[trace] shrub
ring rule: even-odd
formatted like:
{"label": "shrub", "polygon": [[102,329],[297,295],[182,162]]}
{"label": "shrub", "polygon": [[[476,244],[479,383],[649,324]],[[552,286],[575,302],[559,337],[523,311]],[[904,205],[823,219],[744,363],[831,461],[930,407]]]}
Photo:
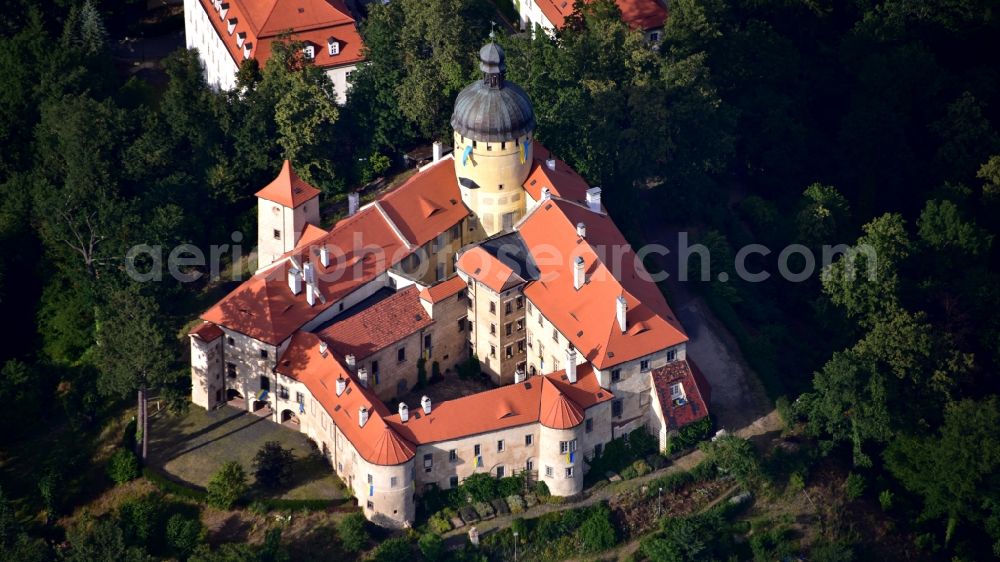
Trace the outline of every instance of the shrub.
{"label": "shrub", "polygon": [[474,354],[465,361],[459,365],[457,369],[459,378],[462,379],[475,378],[481,374],[481,365],[477,356]]}
{"label": "shrub", "polygon": [[135,454],[130,450],[123,448],[119,448],[108,461],[107,472],[110,478],[117,484],[122,484],[137,478],[140,474],[140,469],[138,460]]}
{"label": "shrub", "polygon": [[636,471],[637,476],[643,476],[650,473],[652,469],[646,461],[642,459],[639,459],[632,464],[632,468]]}
{"label": "shrub", "polygon": [[775,403],[777,412],[786,428],[790,427],[795,424],[797,420],[794,408],[788,397],[785,394],[776,399]]}
{"label": "shrub", "polygon": [[638,475],[634,467],[632,466],[628,466],[619,473],[620,477],[624,480],[628,480],[636,478]]}
{"label": "shrub", "polygon": [[745,486],[757,481],[761,476],[761,466],[755,449],[749,441],[734,435],[728,435],[711,442],[703,443],[702,448],[706,455],[706,461],[716,466],[720,470],[732,475],[739,482]]}
{"label": "shrub", "polygon": [[795,472],[790,476],[788,484],[788,492],[795,494],[802,491],[805,486],[805,480],[803,474],[800,472]]}
{"label": "shrub", "polygon": [[582,552],[587,553],[597,552],[611,548],[616,544],[616,534],[610,519],[611,513],[607,505],[602,503],[592,509],[590,514],[579,528],[576,534],[579,541]]}
{"label": "shrub", "polygon": [[845,492],[848,499],[853,500],[857,499],[864,493],[865,487],[865,481],[862,476],[852,472],[848,474],[845,483]]}
{"label": "shrub", "polygon": [[211,505],[220,509],[230,509],[246,492],[248,488],[246,474],[242,466],[237,461],[227,461],[212,478],[207,487],[207,502]]}
{"label": "shrub", "polygon": [[147,544],[153,539],[158,537],[157,529],[160,528],[163,513],[161,505],[161,498],[151,494],[143,496],[130,498],[124,501],[118,508],[118,517],[127,542],[134,544]]}
{"label": "shrub", "polygon": [[442,534],[449,532],[452,528],[450,520],[451,515],[447,514],[449,510],[444,510],[434,514],[428,520],[428,526],[433,533]]}
{"label": "shrub", "polygon": [[667,453],[671,455],[692,447],[711,436],[714,426],[712,419],[707,417],[695,422],[684,426],[679,429],[676,435],[671,436],[668,440],[667,447]]}
{"label": "shrub", "polygon": [[427,533],[420,537],[418,544],[421,553],[426,561],[433,562],[442,559],[445,551],[443,541],[439,535],[431,533]]}
{"label": "shrub", "polygon": [[417,378],[416,389],[423,388],[427,383],[427,378],[426,359],[423,357],[419,357],[417,361]]}
{"label": "shrub", "polygon": [[369,541],[369,536],[366,527],[366,521],[362,513],[358,512],[353,512],[345,517],[338,526],[338,531],[342,545],[345,551],[353,553],[361,551]]}
{"label": "shrub", "polygon": [[170,517],[167,523],[166,530],[166,538],[167,544],[171,549],[178,559],[183,560],[187,559],[202,540],[204,529],[201,523],[198,519],[189,519],[178,513]]}
{"label": "shrub", "polygon": [[373,556],[374,562],[397,562],[411,558],[411,547],[407,538],[403,537],[395,537],[383,541],[376,549]]}
{"label": "shrub", "polygon": [[893,493],[889,490],[883,490],[879,495],[879,502],[881,507],[883,511],[887,511],[892,508],[894,497]]}
{"label": "shrub", "polygon": [[536,495],[539,499],[551,497],[550,491],[547,485],[544,481],[538,481],[535,485],[534,490]]}
{"label": "shrub", "polygon": [[496,489],[497,497],[501,498],[521,493],[524,488],[524,481],[523,477],[518,475],[502,478],[497,481]]}
{"label": "shrub", "polygon": [[471,498],[475,502],[486,502],[498,497],[498,480],[486,473],[478,473],[470,476],[463,481],[460,487],[464,494]]}
{"label": "shrub", "polygon": [[516,514],[522,513],[525,511],[526,507],[524,499],[520,496],[515,494],[516,495],[511,495],[506,498],[507,503],[511,513]]}
{"label": "shrub", "polygon": [[263,487],[273,489],[286,486],[291,480],[294,457],[291,450],[283,448],[278,441],[267,441],[256,454],[253,463],[256,482]]}

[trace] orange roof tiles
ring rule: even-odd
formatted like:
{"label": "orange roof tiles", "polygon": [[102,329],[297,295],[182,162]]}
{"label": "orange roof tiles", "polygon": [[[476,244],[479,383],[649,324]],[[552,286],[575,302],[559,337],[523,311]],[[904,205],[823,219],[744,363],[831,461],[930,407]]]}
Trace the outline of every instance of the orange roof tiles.
{"label": "orange roof tiles", "polygon": [[[371,281],[408,255],[410,251],[397,236],[385,219],[376,209],[369,207],[342,222],[335,228],[306,248],[300,247],[286,255],[286,259],[255,275],[203,314],[201,318],[267,343],[279,344],[320,313],[367,282]],[[326,301],[318,300],[311,308],[307,302],[305,287],[299,295],[292,295],[287,282],[288,270],[293,267],[288,258],[295,258],[302,266],[306,260],[312,262],[316,269],[317,284]],[[329,247],[331,254],[330,267],[323,267],[318,256],[320,246]]]}
{"label": "orange roof tiles", "polygon": [[523,279],[508,266],[479,246],[476,246],[467,250],[460,255],[457,264],[458,269],[485,285],[495,292],[499,293],[514,285],[523,283]]}
{"label": "orange roof tiles", "polygon": [[[280,373],[302,382],[331,418],[341,432],[354,446],[366,461],[379,465],[397,465],[412,459],[415,453],[415,445],[398,434],[385,422],[389,410],[369,390],[361,386],[329,350],[324,357],[319,348],[320,340],[314,333],[297,332],[279,361],[276,370]],[[363,407],[369,411],[369,418],[363,427],[359,425],[359,410]],[[336,396],[336,386],[338,377],[346,380],[346,389],[342,395]]]}
{"label": "orange roof tiles", "polygon": [[328,231],[312,224],[307,223],[302,232],[294,250],[299,250],[303,248],[306,248],[328,234]]}
{"label": "orange roof tiles", "polygon": [[[688,340],[658,288],[650,279],[629,245],[610,217],[592,212],[584,206],[558,199],[542,203],[520,224],[518,231],[530,251],[540,247],[560,259],[536,259],[540,272],[538,279],[525,284],[524,294],[588,360],[601,369],[641,357]],[[577,256],[583,257],[587,282],[578,290],[574,287],[572,263]],[[616,300],[620,295],[625,297],[627,305],[627,330],[624,334],[617,323]],[[576,225],[582,221],[587,228],[586,240],[577,236]]]}
{"label": "orange roof tiles", "polygon": [[[242,46],[237,44],[237,35],[245,34],[244,45],[250,44],[252,57],[265,65],[270,56],[273,41],[283,39],[286,33],[291,40],[306,42],[315,46],[314,64],[320,67],[333,67],[355,64],[363,59],[363,43],[350,11],[342,0],[227,0],[228,9],[224,19],[220,17],[211,0],[200,0],[200,4],[235,62],[239,65],[245,59]],[[338,55],[330,55],[326,43],[332,37],[340,43]],[[228,20],[235,20],[235,27],[230,34]]]}
{"label": "orange roof tiles", "polygon": [[[668,12],[658,0],[616,0],[617,5],[622,14],[622,20],[634,29],[647,30],[663,27]],[[539,7],[543,14],[557,30],[565,25],[565,19],[574,12],[575,0],[536,0]]]}
{"label": "orange roof tiles", "polygon": [[[578,383],[571,385],[560,378],[561,372],[541,377],[530,377],[526,381],[432,405],[431,414],[424,414],[419,407],[411,409],[409,420],[401,423],[398,413],[388,417],[387,422],[406,440],[420,445],[450,440],[537,422],[557,424],[551,427],[563,426],[576,418],[575,413],[614,398],[611,392],[601,388],[589,365],[579,365],[578,370]],[[583,422],[581,416],[574,426]],[[566,416],[558,412],[572,412]]]}
{"label": "orange roof tiles", "polygon": [[206,342],[211,342],[224,334],[223,330],[216,325],[210,322],[203,322],[189,332],[189,336],[195,336]]}
{"label": "orange roof tiles", "polygon": [[405,238],[414,246],[422,246],[461,221],[469,215],[469,210],[462,201],[451,158],[446,157],[417,173],[399,187],[380,198],[380,205]]}
{"label": "orange roof tiles", "polygon": [[[535,201],[541,201],[543,188],[549,188],[551,195],[574,201],[585,202],[586,198],[586,192],[589,187],[586,181],[567,164],[551,155],[549,151],[539,143],[535,143],[533,150],[534,154],[534,163],[528,176],[523,185],[524,188]],[[555,170],[549,169],[545,161],[552,157],[555,161]]]}
{"label": "orange roof tiles", "polygon": [[[656,393],[665,421],[670,429],[674,429],[702,419],[708,416],[707,399],[703,396],[708,390],[706,381],[695,375],[690,364],[685,360],[671,362],[652,371],[652,385]],[[680,404],[674,403],[671,398],[670,387],[675,383],[681,383],[685,396],[685,401]]]}
{"label": "orange roof tiles", "polygon": [[455,275],[446,280],[421,290],[420,293],[420,298],[433,304],[437,303],[447,298],[457,294],[466,288],[466,284],[461,277]]}
{"label": "orange roof tiles", "polygon": [[364,309],[317,332],[318,336],[325,341],[342,357],[352,353],[359,360],[369,356],[431,325],[433,321],[419,301],[417,287],[412,285]]}
{"label": "orange roof tiles", "polygon": [[290,208],[294,208],[320,195],[320,190],[308,184],[297,175],[292,168],[289,160],[285,160],[277,177],[268,185],[256,193],[256,197],[268,200]]}

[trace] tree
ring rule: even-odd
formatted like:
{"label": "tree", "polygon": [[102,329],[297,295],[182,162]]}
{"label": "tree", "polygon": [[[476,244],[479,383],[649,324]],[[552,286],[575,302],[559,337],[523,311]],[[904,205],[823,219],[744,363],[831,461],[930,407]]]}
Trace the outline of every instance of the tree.
{"label": "tree", "polygon": [[263,487],[273,489],[285,486],[291,481],[292,469],[295,460],[291,449],[284,449],[278,441],[267,441],[256,454],[253,461],[253,465],[256,482]]}
{"label": "tree", "polygon": [[303,71],[292,73],[288,88],[275,107],[275,120],[279,135],[277,141],[283,149],[285,158],[295,163],[297,172],[307,181],[328,190],[334,189],[334,173],[327,155],[333,143],[332,126],[339,116],[331,81],[322,75],[317,79]]}
{"label": "tree", "polygon": [[965,220],[954,202],[946,200],[929,200],[923,210],[917,222],[918,232],[923,241],[942,256],[952,256],[956,253],[963,257],[976,257],[988,250],[992,241],[992,236],[986,231],[973,222]]}
{"label": "tree", "polygon": [[409,539],[404,536],[390,538],[381,542],[375,550],[373,556],[374,562],[396,562],[411,558],[411,545]]}
{"label": "tree", "polygon": [[12,410],[8,412],[0,425],[4,430],[12,430],[16,424],[23,422],[33,412],[37,414],[43,410],[42,398],[43,394],[42,383],[42,373],[19,360],[13,359],[4,363],[0,373],[0,403],[8,404]]}
{"label": "tree", "polygon": [[165,535],[167,544],[180,560],[185,560],[190,556],[201,541],[205,531],[203,526],[198,518],[188,518],[178,512],[169,518],[167,522]]}
{"label": "tree", "polygon": [[[1000,489],[994,481],[1000,467],[1000,435],[996,432],[1000,424],[1000,399],[993,395],[983,400],[962,400],[946,406],[944,423],[935,435],[923,436],[908,434],[892,441],[884,453],[887,468],[906,488],[922,497],[924,516],[946,521],[946,541],[950,540],[959,523],[982,525],[990,518],[1000,516]],[[992,528],[992,539],[1000,547],[1000,529]]]}
{"label": "tree", "polygon": [[421,553],[425,560],[429,562],[435,562],[442,559],[446,551],[444,547],[443,540],[439,535],[432,533],[425,533],[419,538],[418,545]]}
{"label": "tree", "polygon": [[611,512],[606,504],[602,503],[594,508],[580,526],[576,534],[581,546],[581,551],[585,553],[599,552],[613,547],[617,540],[614,527],[611,522]]}
{"label": "tree", "polygon": [[849,229],[850,214],[849,203],[833,186],[829,186],[818,183],[813,183],[803,192],[800,204],[800,209],[796,217],[796,225],[800,242],[814,248],[822,244],[839,244],[848,233]]}
{"label": "tree", "polygon": [[100,377],[98,381],[99,390],[106,395],[115,395],[123,397],[132,392],[138,392],[139,430],[142,436],[140,450],[141,459],[146,459],[148,447],[147,393],[149,389],[164,385],[175,376],[170,370],[170,352],[166,344],[167,338],[165,328],[160,324],[162,317],[156,302],[140,292],[138,286],[132,284],[113,289],[103,310],[102,328],[98,334]]}
{"label": "tree", "polygon": [[369,540],[369,536],[366,527],[366,521],[363,515],[359,512],[353,512],[344,517],[338,525],[338,532],[342,546],[346,552],[353,553],[361,551],[367,544]]}
{"label": "tree", "polygon": [[123,448],[119,448],[112,456],[109,460],[107,470],[108,474],[116,484],[123,484],[138,477],[140,473],[139,463],[134,451]]}
{"label": "tree", "polygon": [[97,520],[86,518],[68,530],[67,537],[69,548],[65,559],[70,562],[138,562],[152,560],[142,550],[136,547],[127,547],[122,529],[112,520],[107,519]]}
{"label": "tree", "polygon": [[17,520],[16,512],[4,493],[0,488],[0,559],[7,560],[29,562],[43,562],[52,558],[44,542],[30,537],[25,531]]}
{"label": "tree", "polygon": [[247,477],[243,468],[237,461],[227,461],[211,479],[207,487],[207,502],[214,507],[225,510],[230,508],[248,491]]}
{"label": "tree", "polygon": [[752,444],[745,439],[734,435],[727,435],[709,442],[701,443],[700,448],[705,454],[705,461],[716,466],[719,470],[731,475],[744,486],[748,486],[754,483],[762,477],[762,473],[759,458]]}

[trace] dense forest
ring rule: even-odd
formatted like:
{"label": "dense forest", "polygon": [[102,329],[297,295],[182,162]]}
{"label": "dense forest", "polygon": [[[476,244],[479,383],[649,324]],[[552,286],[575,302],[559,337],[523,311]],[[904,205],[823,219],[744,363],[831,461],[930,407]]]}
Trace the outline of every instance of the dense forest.
{"label": "dense forest", "polygon": [[[501,35],[510,79],[522,85],[535,103],[539,140],[609,194],[608,203],[634,245],[643,243],[644,224],[659,221],[690,230],[713,251],[712,272],[732,270],[732,254],[750,242],[774,247],[846,244],[848,257],[802,283],[706,282],[696,287],[734,335],[787,422],[803,424],[822,454],[841,458],[867,479],[896,494],[895,518],[928,557],[979,560],[1000,556],[1000,385],[1000,283],[995,236],[1000,228],[1000,5],[992,0],[673,0],[661,43],[651,46],[622,22],[613,0],[584,2],[556,35]],[[161,63],[165,81],[129,73],[114,56],[114,45],[138,29],[145,2],[4,0],[0,34],[0,312],[9,326],[0,358],[0,444],[11,449],[36,440],[50,452],[28,478],[3,470],[0,500],[0,559],[45,560],[55,555],[50,544],[66,541],[58,555],[71,560],[146,556],[103,523],[65,535],[53,522],[95,493],[85,487],[92,443],[108,416],[133,406],[137,390],[152,389],[176,410],[185,408],[189,390],[183,329],[213,298],[208,281],[135,283],[127,275],[127,254],[130,247],[229,244],[255,240],[254,192],[274,177],[286,157],[333,202],[351,189],[402,167],[404,152],[433,140],[447,140],[453,98],[476,74],[475,56],[497,14],[486,0],[400,0],[373,4],[362,26],[368,63],[356,70],[346,106],[335,105],[331,83],[290,44],[276,48],[266,68],[247,60],[233,92],[213,92],[204,82],[196,53],[178,50]],[[773,269],[778,250],[751,267]]]}

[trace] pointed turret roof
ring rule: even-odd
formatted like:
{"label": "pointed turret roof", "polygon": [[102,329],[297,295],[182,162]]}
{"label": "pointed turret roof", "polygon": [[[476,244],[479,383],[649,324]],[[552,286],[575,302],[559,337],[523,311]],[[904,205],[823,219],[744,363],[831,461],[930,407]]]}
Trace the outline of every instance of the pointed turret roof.
{"label": "pointed turret roof", "polygon": [[568,429],[576,426],[583,422],[585,416],[582,408],[568,397],[548,378],[543,378],[542,385],[539,423],[547,427],[555,429]]}
{"label": "pointed turret roof", "polygon": [[279,175],[268,185],[256,193],[257,197],[280,204],[286,207],[295,208],[320,194],[320,190],[312,186],[300,178],[292,168],[289,160],[285,160]]}

